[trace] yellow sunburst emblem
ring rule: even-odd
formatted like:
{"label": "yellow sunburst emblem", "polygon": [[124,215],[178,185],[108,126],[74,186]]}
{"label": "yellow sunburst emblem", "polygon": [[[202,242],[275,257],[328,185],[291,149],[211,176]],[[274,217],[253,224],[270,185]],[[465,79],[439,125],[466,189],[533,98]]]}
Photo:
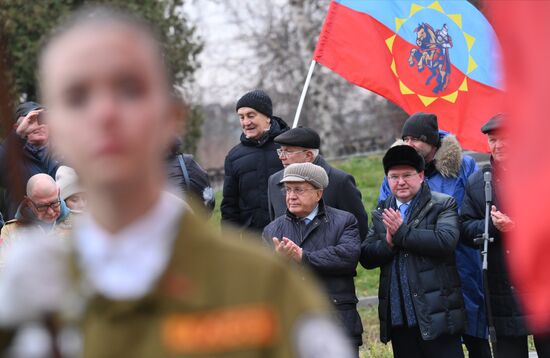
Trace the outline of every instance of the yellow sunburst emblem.
{"label": "yellow sunburst emblem", "polygon": [[436,1],[427,6],[423,6],[415,3],[411,4],[409,14],[407,18],[395,18],[395,32],[397,33],[403,24],[409,20],[414,14],[423,9],[432,9],[440,12],[450,19],[459,27],[466,42],[468,50],[468,66],[466,76],[457,90],[449,94],[442,96],[425,96],[420,94],[406,86],[401,80],[398,73],[393,50],[393,46],[397,35],[393,35],[385,40],[387,46],[392,56],[392,62],[390,67],[393,73],[399,81],[400,92],[404,95],[414,95],[418,97],[426,108],[438,99],[442,99],[455,104],[460,92],[468,92],[468,75],[478,67],[470,53],[475,41],[475,37],[465,32],[462,27],[462,14],[449,14],[445,12],[438,1]]}

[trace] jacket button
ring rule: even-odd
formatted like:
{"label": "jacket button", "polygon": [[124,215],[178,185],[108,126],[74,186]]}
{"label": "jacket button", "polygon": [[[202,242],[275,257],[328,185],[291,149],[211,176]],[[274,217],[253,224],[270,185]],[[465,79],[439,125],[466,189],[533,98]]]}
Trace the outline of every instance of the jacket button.
{"label": "jacket button", "polygon": [[408,257],[408,253],[406,253],[405,252],[404,257]]}
{"label": "jacket button", "polygon": [[426,332],[425,330],[423,333],[424,336],[427,336],[428,334],[427,330]]}
{"label": "jacket button", "polygon": [[413,293],[413,296],[416,297],[419,295],[417,293]]}

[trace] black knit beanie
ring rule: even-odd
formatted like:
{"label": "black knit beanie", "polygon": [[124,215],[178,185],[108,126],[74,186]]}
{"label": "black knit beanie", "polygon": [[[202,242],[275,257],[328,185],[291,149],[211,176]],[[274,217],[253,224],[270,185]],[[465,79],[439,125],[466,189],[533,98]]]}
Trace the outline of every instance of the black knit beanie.
{"label": "black knit beanie", "polygon": [[267,93],[262,90],[254,90],[247,93],[240,98],[237,103],[236,107],[236,111],[243,107],[247,107],[252,108],[270,118],[272,117],[272,103],[271,99]]}
{"label": "black knit beanie", "polygon": [[422,141],[437,147],[439,144],[439,135],[437,117],[435,114],[419,112],[410,116],[405,123],[402,130],[402,139],[409,136],[420,139]]}

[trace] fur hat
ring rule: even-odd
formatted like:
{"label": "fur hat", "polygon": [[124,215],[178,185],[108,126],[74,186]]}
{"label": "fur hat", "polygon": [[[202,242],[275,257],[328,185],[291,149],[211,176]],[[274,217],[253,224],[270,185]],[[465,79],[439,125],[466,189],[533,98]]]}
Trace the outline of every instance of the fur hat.
{"label": "fur hat", "polygon": [[412,147],[408,145],[397,145],[390,148],[386,153],[383,158],[383,165],[385,174],[387,175],[389,170],[393,167],[400,165],[405,165],[413,167],[418,173],[424,170],[425,164],[424,160],[420,154]]}

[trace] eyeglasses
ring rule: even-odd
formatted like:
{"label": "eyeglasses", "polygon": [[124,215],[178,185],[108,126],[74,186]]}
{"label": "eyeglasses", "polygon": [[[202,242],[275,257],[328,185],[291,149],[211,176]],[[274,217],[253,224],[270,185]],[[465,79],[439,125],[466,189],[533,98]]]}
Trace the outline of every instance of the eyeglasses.
{"label": "eyeglasses", "polygon": [[42,213],[47,211],[50,208],[55,209],[59,208],[61,204],[61,201],[58,197],[58,200],[47,204],[38,205],[31,200],[29,198],[29,200],[33,205],[37,211]]}
{"label": "eyeglasses", "polygon": [[411,178],[415,177],[418,173],[408,173],[400,176],[398,175],[394,175],[388,176],[388,180],[392,182],[396,183],[400,181],[400,179],[402,179],[406,182],[408,182]]}
{"label": "eyeglasses", "polygon": [[295,194],[299,196],[303,195],[306,191],[316,191],[320,189],[316,189],[298,188],[286,188],[286,187],[281,189],[282,193],[286,195],[294,193]]}
{"label": "eyeglasses", "polygon": [[307,150],[291,151],[284,150],[280,149],[277,149],[277,153],[279,157],[287,157],[293,155],[297,153],[304,152],[308,151]]}

